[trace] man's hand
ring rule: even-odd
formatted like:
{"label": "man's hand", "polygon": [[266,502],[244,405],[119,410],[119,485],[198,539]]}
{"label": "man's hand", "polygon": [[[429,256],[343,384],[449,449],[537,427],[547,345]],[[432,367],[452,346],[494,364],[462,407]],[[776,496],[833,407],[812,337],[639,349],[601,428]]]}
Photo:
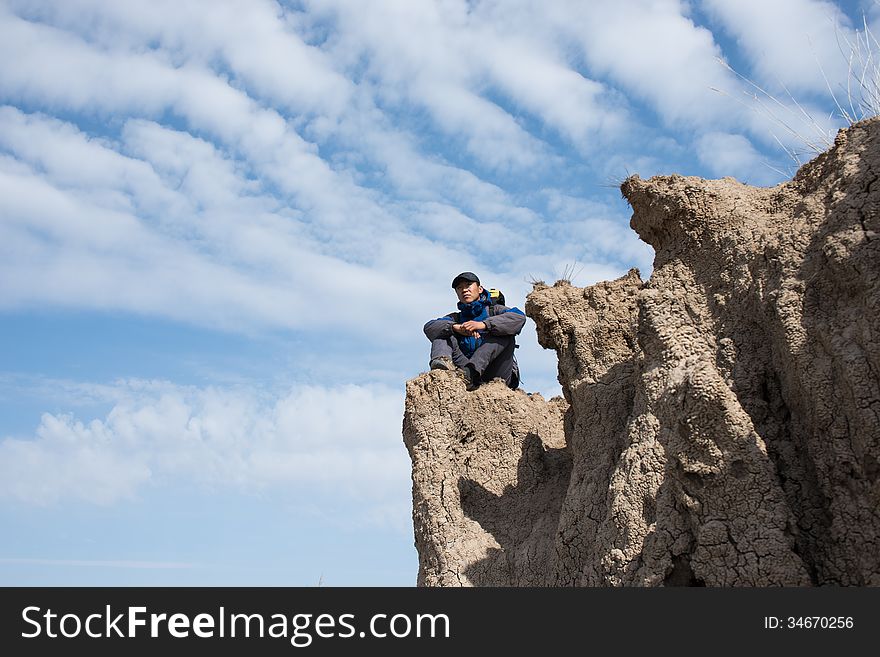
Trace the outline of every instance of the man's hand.
{"label": "man's hand", "polygon": [[471,320],[461,324],[462,329],[471,333],[475,333],[479,331],[485,331],[487,327],[485,323],[480,321],[475,321]]}
{"label": "man's hand", "polygon": [[475,337],[479,339],[480,335],[479,331],[485,331],[487,327],[484,322],[470,320],[461,324],[453,324],[452,329],[456,332],[467,337]]}

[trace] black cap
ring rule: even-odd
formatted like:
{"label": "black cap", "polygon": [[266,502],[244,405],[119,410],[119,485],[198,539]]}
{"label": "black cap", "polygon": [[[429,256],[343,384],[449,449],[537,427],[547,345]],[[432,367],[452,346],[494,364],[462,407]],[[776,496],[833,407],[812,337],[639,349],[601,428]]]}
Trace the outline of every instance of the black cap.
{"label": "black cap", "polygon": [[470,272],[462,272],[453,279],[452,284],[452,288],[455,288],[459,281],[467,281],[474,282],[480,285],[480,281],[478,277],[474,273]]}

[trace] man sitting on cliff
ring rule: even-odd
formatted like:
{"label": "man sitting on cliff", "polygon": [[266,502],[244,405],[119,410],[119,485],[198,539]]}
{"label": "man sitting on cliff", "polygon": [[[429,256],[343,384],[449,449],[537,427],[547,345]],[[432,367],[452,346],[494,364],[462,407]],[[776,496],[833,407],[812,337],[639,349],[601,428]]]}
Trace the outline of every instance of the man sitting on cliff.
{"label": "man sitting on cliff", "polygon": [[518,366],[514,357],[515,335],[519,334],[527,319],[519,308],[509,308],[499,303],[492,303],[488,294],[480,284],[479,278],[473,272],[464,272],[453,278],[452,285],[459,299],[458,311],[427,322],[423,329],[431,343],[430,368],[452,370],[459,368],[463,374],[468,390],[474,390],[480,383],[501,377],[512,390],[518,388],[520,380]]}

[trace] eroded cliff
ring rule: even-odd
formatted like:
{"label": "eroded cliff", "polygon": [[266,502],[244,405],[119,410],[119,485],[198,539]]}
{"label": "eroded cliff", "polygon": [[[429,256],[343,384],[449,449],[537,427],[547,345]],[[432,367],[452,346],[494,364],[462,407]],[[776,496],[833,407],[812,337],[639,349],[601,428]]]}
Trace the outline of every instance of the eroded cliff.
{"label": "eroded cliff", "polygon": [[455,373],[431,372],[408,382],[403,436],[413,460],[415,538],[420,557],[420,585],[880,585],[880,218],[880,118],[841,131],[833,148],[803,167],[792,181],[773,188],[753,188],[728,179],[710,181],[678,176],[627,179],[621,189],[633,208],[632,228],[656,250],[654,272],[645,283],[634,269],[620,279],[581,289],[562,283],[536,287],[527,299],[526,314],[535,321],[541,345],[557,352],[564,399],[545,400],[494,383],[468,393]]}

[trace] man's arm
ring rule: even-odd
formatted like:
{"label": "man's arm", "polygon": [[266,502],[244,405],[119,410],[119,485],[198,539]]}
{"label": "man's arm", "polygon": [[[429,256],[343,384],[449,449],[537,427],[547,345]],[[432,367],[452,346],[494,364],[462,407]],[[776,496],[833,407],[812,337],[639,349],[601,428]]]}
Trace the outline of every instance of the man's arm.
{"label": "man's arm", "polygon": [[486,325],[486,333],[490,335],[506,336],[519,334],[525,324],[526,318],[525,314],[517,308],[510,308],[496,304],[495,309],[496,314],[487,318],[483,323]]}
{"label": "man's arm", "polygon": [[428,321],[424,326],[423,330],[428,339],[432,341],[436,339],[449,337],[454,332],[452,328],[455,322],[453,314],[451,314],[443,317]]}

